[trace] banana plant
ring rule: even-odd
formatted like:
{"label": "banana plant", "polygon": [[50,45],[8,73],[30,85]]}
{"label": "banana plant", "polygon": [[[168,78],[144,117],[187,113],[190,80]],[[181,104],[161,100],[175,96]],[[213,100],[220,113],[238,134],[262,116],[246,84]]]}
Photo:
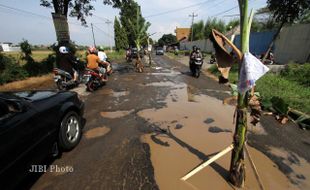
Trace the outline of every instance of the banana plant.
{"label": "banana plant", "polygon": [[140,60],[140,56],[139,54],[141,46],[144,40],[145,40],[148,38],[147,33],[147,31],[151,24],[148,22],[144,22],[146,21],[142,18],[140,10],[140,6],[137,10],[135,24],[133,23],[131,19],[128,19],[128,22],[131,28],[132,28],[133,34],[135,38],[134,42],[135,42],[136,47],[138,51],[138,60]]}
{"label": "banana plant", "polygon": [[[243,93],[238,93],[238,104],[236,112],[237,113],[236,118],[235,132],[233,138],[234,148],[232,152],[230,168],[230,176],[229,178],[231,183],[237,187],[243,187],[245,180],[245,170],[244,151],[244,147],[246,139],[247,127],[247,118],[248,96],[248,92]],[[248,18],[248,0],[238,0],[240,13],[241,45],[241,51],[243,54],[249,52],[249,41],[250,31],[253,15],[253,10]],[[240,69],[243,63],[242,64],[242,58],[239,63],[239,81],[240,79]]]}

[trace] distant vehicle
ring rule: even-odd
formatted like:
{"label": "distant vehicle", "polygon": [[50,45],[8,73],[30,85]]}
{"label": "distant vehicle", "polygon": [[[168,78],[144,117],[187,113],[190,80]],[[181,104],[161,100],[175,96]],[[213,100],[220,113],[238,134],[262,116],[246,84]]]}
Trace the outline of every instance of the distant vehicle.
{"label": "distant vehicle", "polygon": [[[131,48],[127,50],[126,53],[126,59],[129,63],[130,61],[131,63],[132,59],[137,59],[138,57],[138,49],[136,48]],[[140,58],[142,58],[144,54],[143,51],[143,50],[139,52]]]}
{"label": "distant vehicle", "polygon": [[26,177],[30,173],[30,169],[35,165],[41,164],[50,155],[56,156],[59,151],[67,151],[72,149],[80,142],[83,122],[84,103],[79,98],[77,93],[68,91],[27,91],[25,92],[16,92],[12,93],[8,92],[0,93],[0,180],[0,189],[12,189]]}
{"label": "distant vehicle", "polygon": [[156,50],[156,55],[164,55],[164,52],[163,47],[157,47]]}

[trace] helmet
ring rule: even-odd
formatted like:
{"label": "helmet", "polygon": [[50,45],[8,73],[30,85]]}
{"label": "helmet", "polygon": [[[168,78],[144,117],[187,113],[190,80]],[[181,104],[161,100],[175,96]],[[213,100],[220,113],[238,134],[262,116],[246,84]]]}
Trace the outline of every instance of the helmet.
{"label": "helmet", "polygon": [[195,44],[192,48],[195,52],[197,48],[197,47]]}
{"label": "helmet", "polygon": [[69,53],[69,51],[67,47],[63,46],[62,45],[59,49],[59,52],[63,54],[65,54]]}
{"label": "helmet", "polygon": [[99,46],[99,50],[102,51],[104,51],[104,46]]}
{"label": "helmet", "polygon": [[88,52],[91,53],[95,53],[96,52],[96,48],[94,46],[90,46],[88,49]]}

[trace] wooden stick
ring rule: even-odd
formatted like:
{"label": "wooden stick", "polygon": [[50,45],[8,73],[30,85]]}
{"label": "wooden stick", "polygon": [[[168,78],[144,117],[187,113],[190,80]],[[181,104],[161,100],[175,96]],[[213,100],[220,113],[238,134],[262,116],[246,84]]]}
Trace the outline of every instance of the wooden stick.
{"label": "wooden stick", "polygon": [[208,160],[191,171],[183,177],[180,179],[184,181],[186,180],[204,168],[216,160],[232,150],[234,147],[234,146],[232,143],[231,145],[214,156]]}
{"label": "wooden stick", "polygon": [[261,180],[255,165],[248,150],[247,145],[245,142],[245,151],[248,156],[250,162],[255,174],[257,180],[259,184],[261,190],[264,190],[265,189],[262,183],[262,180]]}

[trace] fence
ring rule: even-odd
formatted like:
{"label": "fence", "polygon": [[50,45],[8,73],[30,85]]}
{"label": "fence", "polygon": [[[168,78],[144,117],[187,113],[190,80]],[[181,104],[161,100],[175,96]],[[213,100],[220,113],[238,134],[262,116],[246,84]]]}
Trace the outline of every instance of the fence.
{"label": "fence", "polygon": [[[286,64],[291,61],[301,63],[310,62],[310,24],[299,24],[283,28],[278,38],[276,39],[274,48],[273,49],[274,54],[275,62],[281,64]],[[257,32],[251,33],[250,38],[250,51],[254,54],[260,55],[266,51],[276,31],[269,31],[267,32]],[[195,45],[203,51],[208,52],[213,52],[214,50],[211,41],[207,39],[208,40],[201,40],[190,42],[180,42],[180,50],[188,50],[192,49],[192,46]],[[234,40],[234,44],[238,47],[240,47],[240,35],[236,35]]]}

